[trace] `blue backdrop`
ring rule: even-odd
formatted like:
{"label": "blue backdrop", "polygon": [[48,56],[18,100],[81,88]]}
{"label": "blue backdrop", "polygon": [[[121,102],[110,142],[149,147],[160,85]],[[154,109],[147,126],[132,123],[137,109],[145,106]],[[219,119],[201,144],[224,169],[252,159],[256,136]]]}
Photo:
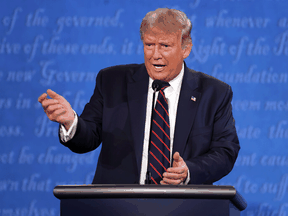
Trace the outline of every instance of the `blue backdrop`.
{"label": "blue backdrop", "polygon": [[74,109],[79,115],[92,94],[95,84],[95,77],[100,69],[113,65],[143,62],[143,48],[139,34],[140,23],[146,13],[159,7],[175,8],[184,11],[193,23],[192,36],[194,46],[190,55],[186,60],[188,67],[207,73],[231,85],[234,93],[233,110],[241,145],[241,150],[233,171],[216,184],[233,185],[248,200],[248,208],[241,214],[247,216],[277,216],[288,215],[288,85],[288,0],[186,0],[178,1],[164,0],[160,1],[142,0],[77,0],[71,1],[57,0],[19,0],[9,1],[1,0],[0,5],[0,175],[0,216],[16,215],[47,216],[59,215],[59,201],[52,194],[54,186],[61,184],[91,184],[96,166],[100,148],[88,154],[75,154],[59,143],[57,135],[58,124],[49,121],[36,99],[49,88],[64,96],[71,104]]}

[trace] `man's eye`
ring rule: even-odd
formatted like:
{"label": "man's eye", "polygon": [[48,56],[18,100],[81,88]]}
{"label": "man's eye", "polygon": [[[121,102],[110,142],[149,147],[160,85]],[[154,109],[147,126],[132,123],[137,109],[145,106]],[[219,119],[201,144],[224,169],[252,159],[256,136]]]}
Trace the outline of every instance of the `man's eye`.
{"label": "man's eye", "polygon": [[170,46],[166,44],[165,44],[161,45],[165,47],[166,48]]}

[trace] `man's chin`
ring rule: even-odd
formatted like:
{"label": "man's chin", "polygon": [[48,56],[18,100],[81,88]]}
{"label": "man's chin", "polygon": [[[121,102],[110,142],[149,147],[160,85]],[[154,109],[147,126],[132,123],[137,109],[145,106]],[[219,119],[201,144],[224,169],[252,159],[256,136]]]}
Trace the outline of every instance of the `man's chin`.
{"label": "man's chin", "polygon": [[148,72],[148,75],[154,80],[158,80],[167,81],[165,82],[171,81],[167,79],[169,79],[169,70],[167,73],[167,66],[165,66],[165,69],[160,71],[154,70],[153,66]]}
{"label": "man's chin", "polygon": [[165,81],[169,82],[167,80],[167,75],[165,74],[160,74],[153,77],[154,78],[150,77],[154,80],[158,80]]}

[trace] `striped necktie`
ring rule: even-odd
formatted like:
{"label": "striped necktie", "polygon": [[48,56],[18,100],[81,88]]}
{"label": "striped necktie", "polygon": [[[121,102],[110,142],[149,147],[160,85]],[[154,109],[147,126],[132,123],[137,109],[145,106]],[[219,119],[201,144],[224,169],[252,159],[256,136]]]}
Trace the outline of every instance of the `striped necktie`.
{"label": "striped necktie", "polygon": [[165,97],[164,93],[164,89],[169,86],[170,86],[168,82],[163,82],[160,90],[158,96],[155,107],[153,111],[153,117],[151,127],[152,128],[150,141],[149,162],[149,169],[151,172],[151,176],[152,184],[159,184],[162,179],[163,173],[167,171],[167,169],[170,165],[170,126],[169,122],[168,103]]}

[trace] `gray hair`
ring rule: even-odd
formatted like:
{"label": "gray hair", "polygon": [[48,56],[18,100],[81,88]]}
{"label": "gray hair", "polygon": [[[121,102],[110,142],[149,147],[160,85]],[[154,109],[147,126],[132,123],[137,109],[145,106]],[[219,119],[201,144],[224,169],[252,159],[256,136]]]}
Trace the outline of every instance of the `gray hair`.
{"label": "gray hair", "polygon": [[142,22],[140,28],[140,32],[141,40],[143,41],[144,34],[149,28],[156,27],[165,32],[172,33],[176,33],[177,31],[181,31],[182,47],[188,45],[186,44],[192,43],[191,35],[192,25],[192,24],[189,18],[188,19],[186,15],[184,12],[174,9],[163,8],[159,8],[154,11],[152,11],[148,12],[142,20]]}

